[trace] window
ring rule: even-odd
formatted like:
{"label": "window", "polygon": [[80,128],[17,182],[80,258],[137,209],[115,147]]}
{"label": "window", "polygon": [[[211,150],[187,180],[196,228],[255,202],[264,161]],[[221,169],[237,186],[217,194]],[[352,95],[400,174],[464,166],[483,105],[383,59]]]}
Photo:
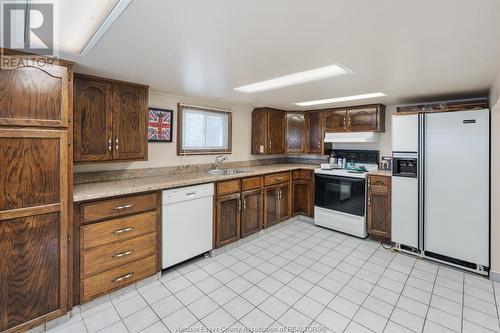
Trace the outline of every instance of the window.
{"label": "window", "polygon": [[231,153],[231,112],[223,110],[205,108],[180,104],[178,106],[178,114],[177,149],[178,155]]}

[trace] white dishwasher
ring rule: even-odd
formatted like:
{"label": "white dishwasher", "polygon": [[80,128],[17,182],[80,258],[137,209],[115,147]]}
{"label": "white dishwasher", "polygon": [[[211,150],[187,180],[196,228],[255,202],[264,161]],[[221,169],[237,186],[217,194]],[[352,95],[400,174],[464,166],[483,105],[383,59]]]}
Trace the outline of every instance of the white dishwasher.
{"label": "white dishwasher", "polygon": [[163,191],[162,198],[162,268],[164,269],[209,251],[212,249],[213,203],[214,187],[213,183],[186,187]]}

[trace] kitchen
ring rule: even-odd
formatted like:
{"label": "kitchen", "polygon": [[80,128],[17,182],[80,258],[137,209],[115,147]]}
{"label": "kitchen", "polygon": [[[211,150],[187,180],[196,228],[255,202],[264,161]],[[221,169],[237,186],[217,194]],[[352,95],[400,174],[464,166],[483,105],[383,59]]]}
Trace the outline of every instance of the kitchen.
{"label": "kitchen", "polygon": [[[0,73],[0,161],[2,195],[0,201],[0,281],[0,332],[128,332],[322,330],[337,332],[499,332],[500,277],[498,159],[500,96],[500,46],[493,43],[500,19],[500,7],[496,1],[426,3],[413,1],[397,4],[385,1],[351,3],[341,2],[197,2],[112,0],[53,8],[65,28],[50,55],[32,55],[36,50],[14,47],[3,40]],[[311,16],[302,24],[295,23],[304,13]],[[152,14],[160,20],[138,20]]]}

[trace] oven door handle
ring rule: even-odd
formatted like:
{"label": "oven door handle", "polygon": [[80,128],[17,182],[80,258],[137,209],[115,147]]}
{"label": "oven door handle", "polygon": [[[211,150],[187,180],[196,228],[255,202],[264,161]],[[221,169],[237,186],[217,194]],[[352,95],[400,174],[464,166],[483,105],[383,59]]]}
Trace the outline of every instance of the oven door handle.
{"label": "oven door handle", "polygon": [[363,183],[365,182],[365,178],[358,178],[346,176],[334,176],[330,175],[316,174],[317,179],[334,180],[347,181],[352,182]]}

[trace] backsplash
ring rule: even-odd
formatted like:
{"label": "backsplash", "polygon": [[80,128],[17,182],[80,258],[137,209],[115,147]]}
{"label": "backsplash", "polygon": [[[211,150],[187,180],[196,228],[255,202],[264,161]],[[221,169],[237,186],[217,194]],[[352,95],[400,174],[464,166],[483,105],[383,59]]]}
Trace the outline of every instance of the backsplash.
{"label": "backsplash", "polygon": [[[80,184],[120,180],[136,178],[164,176],[169,177],[187,173],[198,173],[206,171],[214,167],[212,163],[203,164],[183,165],[169,167],[136,169],[109,171],[105,171],[82,173],[74,173],[74,184]],[[283,157],[235,162],[225,162],[222,168],[242,168],[251,166],[264,165],[283,163],[296,163],[317,164],[324,163],[328,157],[324,155],[292,156]]]}

